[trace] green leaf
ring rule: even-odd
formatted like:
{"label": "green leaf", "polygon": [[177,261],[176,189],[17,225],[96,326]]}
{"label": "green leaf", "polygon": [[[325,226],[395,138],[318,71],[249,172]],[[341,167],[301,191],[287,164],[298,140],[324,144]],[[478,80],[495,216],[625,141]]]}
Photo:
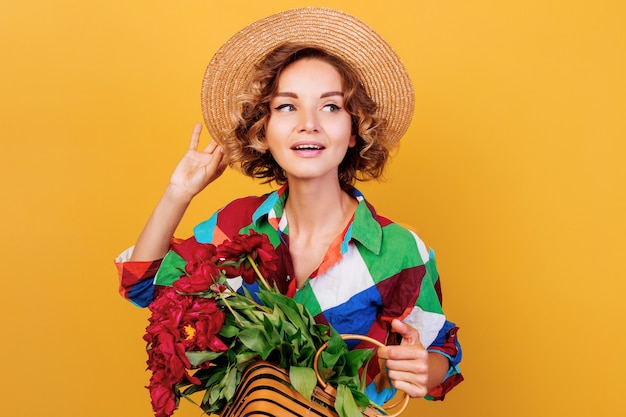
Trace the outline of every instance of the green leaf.
{"label": "green leaf", "polygon": [[222,355],[223,352],[203,351],[189,351],[185,353],[188,359],[192,366],[196,367],[203,363],[207,361],[212,361]]}
{"label": "green leaf", "polygon": [[209,393],[209,402],[211,403],[215,403],[219,398],[222,394],[223,388],[222,384],[216,384],[218,385],[213,385]]}
{"label": "green leaf", "polygon": [[293,300],[281,294],[271,292],[267,292],[263,294],[266,295],[267,300],[273,302],[275,306],[278,305],[283,312],[292,323],[297,327],[304,329],[307,327],[299,311],[297,303]]}
{"label": "green leaf", "polygon": [[239,369],[240,368],[247,366],[249,363],[251,361],[259,356],[259,354],[254,352],[246,352],[244,353],[240,353],[236,355],[236,363]]}
{"label": "green leaf", "polygon": [[277,345],[281,343],[283,339],[281,332],[275,327],[266,314],[263,318],[263,329],[264,327],[266,337],[269,341],[271,345]]}
{"label": "green leaf", "polygon": [[323,351],[320,356],[322,360],[323,366],[324,368],[328,368],[331,369],[335,367],[337,363],[341,358],[341,353],[334,353]]}
{"label": "green leaf", "polygon": [[330,327],[326,325],[320,324],[314,324],[311,329],[311,335],[314,340],[315,346],[320,346],[324,344],[329,338],[330,331]]}
{"label": "green leaf", "polygon": [[271,323],[274,327],[278,329],[282,329],[283,321],[284,323],[283,316],[281,316],[280,311],[276,311],[275,307],[271,314],[266,315],[266,317]]}
{"label": "green leaf", "polygon": [[170,286],[184,274],[185,268],[187,262],[175,252],[170,250],[164,258],[156,274],[154,283],[155,285]]}
{"label": "green leaf", "polygon": [[264,350],[268,345],[264,332],[260,328],[251,327],[243,330],[239,333],[238,337],[241,342],[249,349],[253,351],[258,353]]}
{"label": "green leaf", "polygon": [[219,335],[224,337],[226,338],[230,338],[236,336],[240,331],[240,330],[237,326],[224,324],[221,329],[219,333]]}
{"label": "green leaf", "polygon": [[339,354],[348,350],[345,342],[342,338],[340,334],[333,328],[331,328],[331,336],[328,342],[328,346],[324,351],[331,354]]}
{"label": "green leaf", "polygon": [[270,355],[276,350],[276,347],[272,345],[268,345],[264,350],[259,353],[259,357],[260,356],[262,360],[267,360]]}
{"label": "green leaf", "polygon": [[277,294],[273,292],[263,288],[260,288],[260,290],[257,294],[257,296],[264,306],[268,307],[270,309],[274,309],[275,307],[274,302],[276,298],[272,296]]}
{"label": "green leaf", "polygon": [[229,401],[233,398],[236,388],[238,382],[237,367],[233,367],[228,370],[225,380],[225,385],[224,396],[227,401]]}
{"label": "green leaf", "polygon": [[339,385],[337,388],[337,396],[335,402],[335,406],[336,410],[340,417],[362,417],[362,414],[355,402],[353,395],[350,389],[343,385]]}
{"label": "green leaf", "polygon": [[268,317],[269,316],[264,316],[263,319],[263,325],[265,332],[269,334],[270,333],[274,330],[274,326],[273,325],[270,321]]}
{"label": "green leaf", "polygon": [[212,385],[220,381],[222,381],[226,372],[226,369],[220,367],[215,369],[211,372],[210,376],[206,383],[207,387],[208,386]]}
{"label": "green leaf", "polygon": [[251,324],[263,324],[263,319],[264,315],[263,312],[258,310],[254,308],[247,308],[238,310],[241,314],[243,316],[249,320],[250,320]]}
{"label": "green leaf", "polygon": [[[371,400],[362,392],[358,390],[351,390],[354,399],[357,405],[358,406],[362,409],[368,408],[367,407],[371,404],[372,404]],[[382,410],[381,413],[383,412]]]}
{"label": "green leaf", "polygon": [[350,375],[354,375],[358,374],[359,369],[372,357],[374,353],[372,349],[354,349],[354,350],[347,352],[345,356],[347,373]]}
{"label": "green leaf", "polygon": [[288,340],[291,341],[297,340],[298,344],[302,344],[302,334],[301,330],[292,324],[292,323],[285,321],[282,327],[284,331],[284,333],[288,336]]}
{"label": "green leaf", "polygon": [[317,383],[316,375],[314,370],[310,368],[306,367],[291,366],[289,369],[289,376],[294,389],[304,396],[308,400],[310,400],[315,387]]}

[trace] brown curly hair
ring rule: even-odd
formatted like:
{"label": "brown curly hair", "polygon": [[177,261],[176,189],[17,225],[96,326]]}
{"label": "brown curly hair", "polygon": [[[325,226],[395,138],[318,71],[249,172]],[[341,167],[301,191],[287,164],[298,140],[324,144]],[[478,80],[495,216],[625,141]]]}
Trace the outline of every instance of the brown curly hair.
{"label": "brown curly hair", "polygon": [[369,96],[354,70],[343,60],[319,48],[290,43],[274,48],[256,68],[256,72],[247,90],[237,98],[237,105],[232,117],[234,127],[223,144],[231,166],[239,165],[244,174],[256,178],[266,179],[266,183],[274,181],[279,184],[287,183],[287,179],[284,171],[273,158],[264,141],[265,126],[270,116],[270,101],[277,91],[279,78],[283,70],[291,64],[302,59],[318,59],[331,65],[340,73],[344,92],[344,107],[351,116],[353,133],[356,137],[356,145],[348,150],[338,169],[340,186],[344,189],[348,189],[357,181],[379,178],[382,174],[390,152],[383,138],[386,122],[377,115],[377,105]]}

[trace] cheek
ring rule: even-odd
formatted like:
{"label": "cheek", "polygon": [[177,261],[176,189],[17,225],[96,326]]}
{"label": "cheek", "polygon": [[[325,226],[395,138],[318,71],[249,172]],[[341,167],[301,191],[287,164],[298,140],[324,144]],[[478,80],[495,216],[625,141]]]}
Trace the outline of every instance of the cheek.
{"label": "cheek", "polygon": [[265,140],[272,140],[280,136],[285,130],[285,123],[280,123],[280,120],[275,119],[268,119],[264,126],[265,136]]}
{"label": "cheek", "polygon": [[332,128],[332,134],[336,139],[342,138],[347,141],[348,147],[353,147],[356,143],[356,136],[353,132],[351,123],[347,123],[343,122],[335,124]]}
{"label": "cheek", "polygon": [[280,130],[275,124],[267,123],[264,130],[265,133],[263,138],[261,141],[266,149],[274,156],[276,151],[280,149],[280,139],[281,135]]}

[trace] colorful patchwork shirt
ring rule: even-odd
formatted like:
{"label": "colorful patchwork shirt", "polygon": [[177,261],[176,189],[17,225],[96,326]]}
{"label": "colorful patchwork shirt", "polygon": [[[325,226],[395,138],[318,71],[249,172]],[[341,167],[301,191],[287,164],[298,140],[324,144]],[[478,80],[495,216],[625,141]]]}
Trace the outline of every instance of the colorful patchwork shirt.
{"label": "colorful patchwork shirt", "polygon": [[[296,289],[294,276],[288,249],[289,231],[284,209],[288,193],[287,185],[276,191],[259,197],[248,197],[235,200],[195,227],[194,234],[198,242],[218,244],[240,233],[248,233],[250,229],[267,235],[281,256],[280,270],[284,271],[285,281],[282,289],[313,314],[317,322],[333,326],[339,333],[368,335],[384,343],[391,343],[390,322],[396,317],[419,331],[421,342],[428,351],[440,353],[449,359],[449,370],[443,383],[430,390],[426,398],[438,400],[463,379],[458,367],[462,355],[455,324],[447,320],[443,312],[441,289],[433,251],[428,249],[415,233],[379,215],[358,190],[351,191],[359,203],[351,222],[331,245],[317,270],[313,272],[301,288]],[[153,298],[155,277],[158,272],[160,261],[147,262],[127,261],[132,248],[116,259],[120,280],[120,294],[142,308],[149,305]],[[368,369],[369,384],[366,393],[374,402],[381,404],[396,394],[377,361],[372,361]]]}

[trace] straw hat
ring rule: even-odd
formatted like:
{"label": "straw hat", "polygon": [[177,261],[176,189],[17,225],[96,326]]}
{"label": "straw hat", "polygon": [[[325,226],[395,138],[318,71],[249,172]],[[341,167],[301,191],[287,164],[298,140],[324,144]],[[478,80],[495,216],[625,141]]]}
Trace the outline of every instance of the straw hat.
{"label": "straw hat", "polygon": [[255,67],[267,54],[280,45],[291,42],[318,47],[345,60],[356,72],[371,98],[377,103],[379,113],[388,123],[384,137],[390,148],[398,142],[409,126],[414,110],[414,94],[411,81],[404,66],[396,53],[384,39],[363,21],[345,12],[327,8],[308,7],[284,11],[264,18],[249,25],[230,38],[217,52],[209,63],[204,76],[201,95],[203,116],[209,132],[214,139],[223,144],[226,133],[231,127],[230,113],[233,109],[235,98],[248,86]]}

